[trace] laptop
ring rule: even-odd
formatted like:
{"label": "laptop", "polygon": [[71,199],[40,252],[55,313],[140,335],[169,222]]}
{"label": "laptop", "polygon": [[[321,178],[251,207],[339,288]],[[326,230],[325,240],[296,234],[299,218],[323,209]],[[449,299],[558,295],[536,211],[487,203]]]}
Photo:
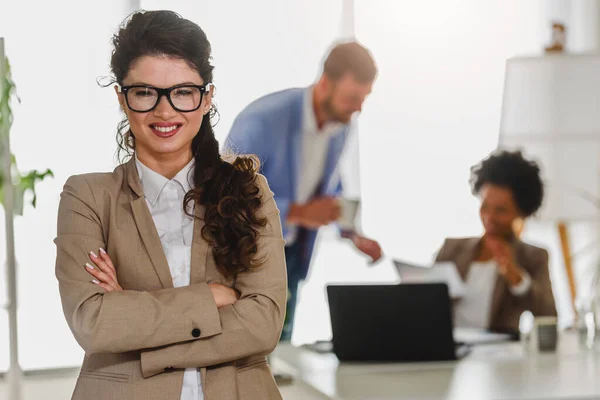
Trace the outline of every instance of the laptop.
{"label": "laptop", "polygon": [[456,345],[453,335],[450,298],[447,285],[442,283],[422,284],[374,285],[328,285],[327,290],[333,337],[333,352],[341,362],[411,362],[456,360],[465,356],[469,350],[469,345]]}

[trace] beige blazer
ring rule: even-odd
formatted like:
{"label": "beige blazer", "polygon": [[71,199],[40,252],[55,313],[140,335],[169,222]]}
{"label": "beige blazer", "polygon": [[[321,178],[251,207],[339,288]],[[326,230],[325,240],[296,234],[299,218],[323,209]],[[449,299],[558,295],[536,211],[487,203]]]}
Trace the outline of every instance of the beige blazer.
{"label": "beige blazer", "polygon": [[[520,316],[524,310],[529,310],[536,316],[556,316],[556,309],[549,276],[548,261],[548,252],[544,249],[536,247],[515,239],[514,247],[516,262],[531,275],[532,283],[530,291],[523,296],[516,296],[511,293],[507,284],[504,279],[498,277],[492,296],[489,329],[518,331]],[[481,242],[481,237],[469,238],[447,239],[438,254],[435,261],[451,261],[455,263],[463,281],[467,276],[470,265],[475,258]]]}
{"label": "beige blazer", "polygon": [[[218,272],[209,245],[201,236],[202,220],[195,219],[191,261],[191,283],[188,287],[174,288],[169,268],[132,159],[109,173],[80,175],[69,178],[62,192],[58,215],[56,275],[58,280],[64,314],[75,338],[86,353],[72,399],[99,400],[135,399],[146,400],[179,400],[184,368],[199,367],[206,400],[230,400],[282,399],[265,358],[277,346],[283,324],[287,292],[284,244],[278,210],[265,178],[259,175],[263,204],[261,211],[268,220],[267,226],[260,231],[258,257],[266,257],[262,268],[239,274],[235,280],[227,280]],[[107,293],[100,287],[90,282],[92,278],[85,269],[89,251],[97,251],[99,247],[105,248],[114,262],[120,285],[126,290]],[[207,284],[213,282],[233,286],[242,294],[234,305],[218,309]],[[204,207],[197,205],[195,209],[196,216],[203,216]]]}

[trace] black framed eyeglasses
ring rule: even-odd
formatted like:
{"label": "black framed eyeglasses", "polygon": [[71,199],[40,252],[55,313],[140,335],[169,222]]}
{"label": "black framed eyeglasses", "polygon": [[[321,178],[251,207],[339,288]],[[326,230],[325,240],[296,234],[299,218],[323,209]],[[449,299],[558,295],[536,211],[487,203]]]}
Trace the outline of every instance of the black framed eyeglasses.
{"label": "black framed eyeglasses", "polygon": [[170,104],[176,111],[185,113],[195,111],[200,108],[204,94],[211,89],[211,83],[203,86],[186,84],[179,85],[168,88],[160,88],[144,85],[118,86],[118,91],[124,94],[127,105],[131,111],[143,113],[152,111],[159,103],[161,98],[165,96]]}

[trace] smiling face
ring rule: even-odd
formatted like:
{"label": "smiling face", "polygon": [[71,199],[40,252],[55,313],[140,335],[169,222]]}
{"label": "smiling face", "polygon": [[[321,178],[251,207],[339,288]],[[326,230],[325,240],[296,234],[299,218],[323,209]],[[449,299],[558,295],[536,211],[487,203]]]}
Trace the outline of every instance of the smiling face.
{"label": "smiling face", "polygon": [[[124,93],[117,92],[119,101],[128,119],[131,130],[135,138],[135,151],[141,162],[150,167],[163,162],[172,162],[176,160],[180,163],[186,163],[192,158],[191,145],[193,139],[198,133],[204,116],[210,108],[212,92],[205,93],[202,99],[202,103],[198,110],[190,112],[179,112],[173,108],[165,96],[161,97],[158,105],[151,111],[142,113],[133,111],[128,107]],[[165,56],[143,56],[134,62],[122,82],[122,86],[145,85],[160,88],[168,88],[183,84],[204,85],[203,79],[185,60],[172,58]],[[129,96],[136,95],[130,92]]]}
{"label": "smiling face", "polygon": [[510,238],[513,234],[513,224],[515,220],[522,216],[514,199],[513,193],[509,188],[486,183],[481,189],[479,194],[481,198],[480,217],[485,230],[485,234],[492,237],[505,238]]}

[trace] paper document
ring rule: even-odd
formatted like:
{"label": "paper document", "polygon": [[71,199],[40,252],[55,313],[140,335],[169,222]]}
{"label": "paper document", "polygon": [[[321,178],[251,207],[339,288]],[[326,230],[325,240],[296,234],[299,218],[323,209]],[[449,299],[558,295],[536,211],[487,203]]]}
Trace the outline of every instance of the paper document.
{"label": "paper document", "polygon": [[496,343],[510,341],[513,337],[507,333],[499,333],[473,328],[455,327],[453,333],[455,342],[460,342],[472,345]]}
{"label": "paper document", "polygon": [[448,287],[450,297],[454,299],[462,297],[465,292],[465,285],[456,268],[454,262],[442,262],[434,263],[433,266],[420,266],[397,260],[393,260],[398,272],[402,283],[446,283]]}

